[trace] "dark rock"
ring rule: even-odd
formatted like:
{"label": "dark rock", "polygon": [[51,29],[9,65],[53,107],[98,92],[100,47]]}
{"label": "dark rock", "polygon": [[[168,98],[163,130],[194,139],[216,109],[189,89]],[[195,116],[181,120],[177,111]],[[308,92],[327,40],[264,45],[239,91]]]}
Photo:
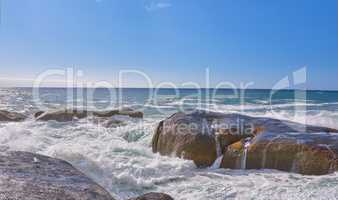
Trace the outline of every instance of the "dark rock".
{"label": "dark rock", "polygon": [[119,110],[104,111],[94,112],[93,111],[93,115],[99,117],[111,117],[115,115],[126,115],[133,118],[143,118],[143,113],[139,111],[136,111],[130,108],[123,108]]}
{"label": "dark rock", "polygon": [[10,152],[6,153],[0,154],[0,199],[14,199],[41,200],[58,200],[62,199],[83,200],[113,200],[109,193],[82,173],[77,170],[65,161],[27,152]]}
{"label": "dark rock", "polygon": [[41,113],[41,111],[35,113],[35,116],[37,116],[37,120],[45,121],[54,120],[60,122],[65,122],[74,120],[76,118],[80,119],[88,116],[88,112],[83,110],[69,109],[65,109],[63,110],[53,111],[49,111]]}
{"label": "dark rock", "polygon": [[122,108],[119,112],[120,115],[128,115],[129,117],[138,118],[143,118],[143,112],[132,110],[134,109],[126,108]]}
{"label": "dark rock", "polygon": [[39,111],[34,114],[34,118],[37,118],[45,112],[43,111]]}
{"label": "dark rock", "polygon": [[25,115],[15,112],[11,112],[3,110],[0,110],[0,121],[9,122],[17,122],[25,120],[27,117]]}
{"label": "dark rock", "polygon": [[148,193],[146,194],[145,194],[139,197],[128,199],[131,200],[175,200],[172,197],[166,194],[160,193]]}
{"label": "dark rock", "polygon": [[117,115],[119,114],[119,110],[112,110],[110,111],[95,111],[93,112],[93,116],[100,117],[105,117],[103,118],[109,117],[113,117],[111,116]]}
{"label": "dark rock", "polygon": [[125,115],[134,118],[141,118],[143,117],[143,113],[139,111],[135,111],[131,109],[112,110],[110,111],[88,111],[84,110],[68,109],[63,109],[65,110],[49,111],[45,112],[41,111],[35,113],[34,117],[38,120],[45,121],[53,120],[61,122],[64,122],[71,121],[77,118],[77,119],[81,119],[86,117],[91,116],[102,118],[109,118],[118,115]]}

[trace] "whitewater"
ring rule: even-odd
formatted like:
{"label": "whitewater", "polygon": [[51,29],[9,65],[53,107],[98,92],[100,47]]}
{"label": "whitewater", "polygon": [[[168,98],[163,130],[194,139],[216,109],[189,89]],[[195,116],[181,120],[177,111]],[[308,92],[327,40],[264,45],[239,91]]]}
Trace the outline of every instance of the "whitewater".
{"label": "whitewater", "polygon": [[[289,91],[283,92],[270,104],[269,91],[261,90],[253,90],[248,92],[244,105],[240,105],[238,99],[231,96],[231,91],[224,90],[221,94],[211,100],[199,102],[194,91],[182,90],[181,95],[176,95],[171,91],[164,90],[154,99],[149,99],[148,92],[144,89],[126,89],[123,99],[123,106],[141,109],[145,114],[142,120],[125,117],[126,125],[113,128],[106,128],[85,119],[69,122],[46,121],[46,122],[36,121],[32,118],[21,122],[0,123],[0,151],[21,150],[56,157],[67,161],[105,188],[115,199],[122,200],[149,192],[164,192],[179,200],[232,199],[338,199],[338,173],[321,176],[307,176],[273,170],[242,170],[220,169],[214,165],[208,168],[198,168],[190,161],[154,154],[151,149],[151,140],[157,123],[176,112],[183,107],[189,109],[207,109],[219,112],[243,112],[248,115],[270,117],[302,122],[306,117],[306,123],[334,128],[338,128],[338,92],[312,91],[307,100],[294,100]],[[39,110],[39,106],[34,102],[31,88],[0,89],[0,109],[20,112],[26,114],[31,114]],[[44,105],[50,109],[63,107],[70,100],[66,98],[66,89],[60,89],[45,88],[40,95]],[[97,107],[104,107],[110,99],[104,90],[98,90],[95,95],[94,102]],[[86,101],[77,98],[77,102]]]}

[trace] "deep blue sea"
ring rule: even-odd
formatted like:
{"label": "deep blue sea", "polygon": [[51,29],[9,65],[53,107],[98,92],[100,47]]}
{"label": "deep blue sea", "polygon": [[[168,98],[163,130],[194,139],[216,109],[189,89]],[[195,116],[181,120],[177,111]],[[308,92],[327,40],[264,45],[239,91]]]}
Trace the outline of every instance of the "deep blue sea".
{"label": "deep blue sea", "polygon": [[89,110],[107,110],[120,107],[130,107],[144,112],[144,120],[125,118],[126,126],[111,128],[101,127],[85,119],[64,123],[52,121],[45,122],[35,121],[33,117],[23,122],[0,123],[0,151],[19,150],[29,151],[63,159],[68,161],[104,187],[117,199],[124,199],[148,192],[165,192],[180,200],[231,199],[336,199],[338,195],[338,173],[322,176],[305,176],[273,170],[237,170],[210,168],[199,169],[190,161],[153,154],[150,145],[155,126],[161,120],[178,111],[189,111],[200,109],[228,113],[240,113],[252,116],[263,116],[334,128],[338,128],[338,91],[315,91],[285,90],[277,91],[254,89],[246,90],[216,89],[159,89],[90,89],[42,88],[38,89],[26,88],[1,88],[0,93],[0,109],[21,112],[30,116],[38,110],[49,110],[70,107]]}

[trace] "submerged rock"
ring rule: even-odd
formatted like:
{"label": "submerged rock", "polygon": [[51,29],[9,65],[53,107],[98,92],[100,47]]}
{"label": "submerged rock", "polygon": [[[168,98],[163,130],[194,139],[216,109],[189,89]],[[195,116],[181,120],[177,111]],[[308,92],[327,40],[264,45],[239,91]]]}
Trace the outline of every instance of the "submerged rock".
{"label": "submerged rock", "polygon": [[145,194],[141,196],[134,198],[128,199],[131,200],[175,200],[172,197],[166,194],[160,193],[149,193]]}
{"label": "submerged rock", "polygon": [[109,193],[82,173],[77,170],[65,161],[27,152],[10,152],[6,153],[0,154],[0,199],[13,199],[48,200],[66,199],[79,200],[90,200],[94,199],[99,200],[113,200]]}
{"label": "submerged rock", "polygon": [[53,111],[40,111],[36,113],[34,115],[37,120],[45,121],[54,120],[60,122],[64,122],[71,121],[75,119],[81,119],[86,117],[91,116],[102,118],[107,118],[112,117],[118,115],[124,115],[135,118],[141,118],[143,117],[143,113],[139,111],[136,111],[128,108],[124,108],[119,110],[103,111],[91,111],[72,109],[68,109]]}
{"label": "submerged rock", "polygon": [[[331,152],[338,147],[338,138],[326,136],[333,132],[338,132],[337,130],[329,128],[301,124],[293,122],[268,118],[253,117],[237,114],[227,114],[203,111],[196,111],[188,114],[182,113],[177,113],[159,123],[152,140],[152,148],[154,153],[158,152],[162,155],[172,155],[194,161],[197,166],[211,166],[217,158],[224,154],[221,166],[225,168],[248,168],[252,169],[267,168],[278,169],[306,174],[323,174],[336,170],[333,169],[335,156]],[[275,137],[285,137],[290,138],[287,140],[283,139],[283,144]],[[307,141],[311,139],[314,141],[303,144],[302,141]],[[315,162],[320,162],[324,164],[315,165]],[[248,138],[254,138],[250,144]],[[269,132],[274,137],[267,137]],[[261,155],[268,152],[264,158]],[[273,155],[277,156],[281,158],[270,157]],[[321,132],[325,135],[318,134],[317,133]],[[300,161],[294,162],[296,158]]]}
{"label": "submerged rock", "polygon": [[14,112],[4,111],[6,110],[0,110],[0,121],[9,122],[17,122],[25,120],[27,117],[24,115],[20,113]]}

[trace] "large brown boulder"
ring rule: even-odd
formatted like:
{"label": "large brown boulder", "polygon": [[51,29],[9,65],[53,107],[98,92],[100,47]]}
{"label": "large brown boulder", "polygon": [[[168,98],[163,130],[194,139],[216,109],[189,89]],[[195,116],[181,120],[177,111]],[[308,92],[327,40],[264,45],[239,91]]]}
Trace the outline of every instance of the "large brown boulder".
{"label": "large brown boulder", "polygon": [[84,200],[113,200],[109,193],[89,178],[66,162],[65,161],[27,152],[9,152],[0,154],[0,199],[16,199],[39,200],[57,200],[61,199]]}
{"label": "large brown boulder", "polygon": [[162,155],[172,155],[193,161],[198,166],[209,166],[213,164],[217,157],[221,155],[223,149],[230,144],[255,134],[256,129],[245,131],[243,127],[235,126],[221,126],[225,124],[230,124],[231,120],[237,120],[238,115],[234,116],[230,116],[220,113],[200,111],[198,111],[191,113],[177,113],[159,123],[152,140],[152,148],[154,153],[158,152]]}
{"label": "large brown boulder", "polygon": [[27,117],[24,115],[20,113],[15,112],[11,112],[3,110],[0,110],[0,121],[7,122],[17,122],[25,120]]}
{"label": "large brown boulder", "polygon": [[[203,111],[196,111],[191,113],[177,113],[162,121],[158,125],[153,136],[152,145],[153,152],[157,152],[162,155],[175,156],[194,161],[197,166],[209,166],[213,164],[216,159],[228,150],[228,146],[244,139],[257,137],[264,133],[270,132],[276,135],[291,133],[303,133],[306,135],[313,133],[322,132],[326,133],[333,132],[338,132],[337,130],[329,128],[306,125],[293,122],[268,118],[252,117],[239,114],[227,114]],[[222,163],[222,167],[239,168],[238,164],[232,167],[231,163],[238,163],[239,158],[231,154],[231,156],[224,156]]]}
{"label": "large brown boulder", "polygon": [[323,132],[315,133],[276,133],[266,132],[257,136],[250,141],[241,141],[229,146],[223,157],[221,167],[225,168],[240,169],[261,169],[263,168],[274,169],[310,175],[320,175],[335,172],[338,168],[338,133],[327,133]]}
{"label": "large brown boulder", "polygon": [[129,199],[130,200],[175,200],[172,197],[166,194],[161,193],[157,193],[151,192],[153,193],[148,193],[138,197]]}

